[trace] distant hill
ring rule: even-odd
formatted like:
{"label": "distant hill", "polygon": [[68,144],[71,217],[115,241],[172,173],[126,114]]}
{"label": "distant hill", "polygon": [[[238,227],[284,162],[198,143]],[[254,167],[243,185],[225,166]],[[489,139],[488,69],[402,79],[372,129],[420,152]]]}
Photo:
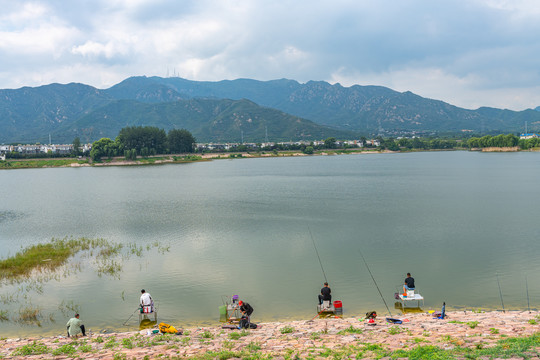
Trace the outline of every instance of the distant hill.
{"label": "distant hill", "polygon": [[472,132],[476,134],[522,132],[526,121],[530,131],[540,131],[540,111],[540,107],[519,112],[483,107],[476,110],[463,109],[441,101],[423,98],[410,92],[399,92],[380,86],[358,86],[345,87],[320,81],[311,81],[304,84],[288,79],[261,81],[248,79],[228,80],[215,82],[193,81],[180,78],[130,77],[108,89],[101,90],[84,84],[52,84],[38,87],[0,90],[0,143],[25,142],[47,142],[50,133],[54,142],[71,142],[76,135],[84,141],[93,141],[103,137],[114,138],[122,127],[130,125],[156,126],[164,129],[185,128],[191,131],[199,141],[240,141],[243,135],[244,141],[264,142],[267,132],[269,141],[323,139],[329,136],[340,138],[352,138],[362,136],[395,136],[413,132],[446,133]]}
{"label": "distant hill", "polygon": [[[525,121],[540,128],[540,114],[527,110],[518,112],[507,110],[487,111],[483,108],[476,110],[469,110],[457,107],[441,101],[424,98],[409,92],[400,93],[385,87],[377,86],[358,86],[344,87],[339,84],[332,85],[322,81],[310,81],[305,84],[286,79],[267,81],[260,81],[248,79],[226,80],[216,82],[192,81],[180,78],[134,77],[124,80],[129,83],[136,82],[140,92],[144,92],[144,88],[150,89],[157,84],[164,85],[173,90],[178,97],[189,98],[213,98],[248,99],[258,104],[280,110],[322,124],[343,129],[358,131],[367,134],[391,134],[411,131],[458,132],[469,130],[477,133],[500,132],[516,132],[522,129]],[[122,86],[123,82],[110,89]],[[117,92],[115,96],[123,96]]]}
{"label": "distant hill", "polygon": [[60,126],[55,134],[55,138],[64,138],[68,141],[78,136],[84,142],[103,137],[115,138],[121,128],[128,126],[153,126],[166,129],[185,128],[191,131],[199,142],[242,142],[262,142],[268,132],[268,138],[274,141],[307,140],[324,139],[331,136],[339,138],[353,138],[359,135],[352,132],[334,129],[316,124],[310,121],[269,108],[262,107],[248,100],[208,99],[192,99],[161,103],[143,103],[132,100],[118,100],[89,113],[76,121]]}
{"label": "distant hill", "polygon": [[60,125],[71,122],[108,103],[113,100],[108,95],[97,89],[87,85],[71,83],[66,85],[52,84],[33,88],[29,87],[13,90],[0,90],[0,143],[6,142],[45,141],[50,133],[55,131]]}

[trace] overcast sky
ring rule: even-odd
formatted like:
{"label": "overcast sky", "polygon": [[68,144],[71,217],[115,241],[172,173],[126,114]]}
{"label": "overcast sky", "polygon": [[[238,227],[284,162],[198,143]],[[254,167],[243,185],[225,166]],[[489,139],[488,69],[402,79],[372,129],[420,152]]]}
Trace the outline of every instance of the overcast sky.
{"label": "overcast sky", "polygon": [[394,0],[326,0],[221,1],[143,0],[43,0],[29,1],[0,0],[0,88],[16,88],[53,83],[79,82],[105,89],[133,75],[178,76],[193,80],[216,80],[243,78],[262,80],[285,78],[299,81],[322,80],[343,85],[383,85],[398,91],[411,91],[421,96],[441,100],[470,109],[486,106],[519,110],[540,106],[540,1],[536,0]]}

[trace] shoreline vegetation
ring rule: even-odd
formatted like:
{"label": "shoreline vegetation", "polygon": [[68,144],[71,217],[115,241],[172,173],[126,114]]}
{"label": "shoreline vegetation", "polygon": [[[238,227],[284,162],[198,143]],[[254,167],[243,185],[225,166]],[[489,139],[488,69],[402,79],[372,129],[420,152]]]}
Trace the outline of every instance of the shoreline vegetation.
{"label": "shoreline vegetation", "polygon": [[100,161],[94,161],[90,158],[46,158],[24,159],[7,159],[0,162],[0,169],[52,168],[81,167],[124,166],[138,166],[172,164],[178,164],[226,159],[280,157],[311,156],[322,156],[364,154],[403,153],[434,151],[469,151],[492,152],[533,152],[540,151],[538,148],[524,149],[516,147],[492,147],[465,149],[414,149],[394,151],[392,150],[375,148],[369,149],[356,149],[352,148],[344,149],[330,149],[314,151],[313,154],[307,154],[298,150],[268,151],[219,152],[165,155],[156,155],[144,157],[140,156],[133,160],[127,159],[121,156],[104,159]]}
{"label": "shoreline vegetation", "polygon": [[70,338],[63,336],[0,339],[0,359],[23,359],[29,356],[33,359],[68,358],[91,359],[297,359],[496,359],[504,358],[521,359],[538,359],[540,352],[540,313],[524,311],[486,312],[476,310],[449,312],[444,320],[435,318],[429,313],[403,314],[403,324],[392,324],[385,321],[384,317],[377,318],[374,325],[370,325],[363,317],[339,318],[263,323],[256,329],[248,330],[222,329],[221,325],[183,329],[183,335],[161,334],[149,334],[145,331],[102,334],[87,331],[88,337]]}
{"label": "shoreline vegetation", "polygon": [[[41,306],[33,303],[33,296],[40,297],[45,294],[44,285],[52,280],[58,281],[86,270],[94,271],[99,278],[105,276],[119,279],[123,270],[124,262],[132,258],[142,258],[146,252],[156,250],[162,254],[169,251],[170,246],[166,246],[157,241],[144,246],[134,243],[123,244],[112,242],[102,238],[93,239],[83,238],[73,238],[53,239],[49,242],[35,244],[22,249],[15,254],[4,259],[0,259],[0,324],[8,322],[40,327],[46,323],[55,323],[57,315],[63,318],[80,311],[80,305],[72,300],[62,300],[57,309],[52,311],[44,311]],[[124,298],[124,291],[119,295]]]}

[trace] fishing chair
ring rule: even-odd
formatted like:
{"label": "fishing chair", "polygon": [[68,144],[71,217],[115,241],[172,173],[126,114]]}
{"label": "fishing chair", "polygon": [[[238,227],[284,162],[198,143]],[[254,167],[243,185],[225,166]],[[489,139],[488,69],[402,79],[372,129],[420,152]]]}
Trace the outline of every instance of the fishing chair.
{"label": "fishing chair", "polygon": [[330,300],[323,300],[323,302],[321,306],[321,309],[329,309],[330,307]]}

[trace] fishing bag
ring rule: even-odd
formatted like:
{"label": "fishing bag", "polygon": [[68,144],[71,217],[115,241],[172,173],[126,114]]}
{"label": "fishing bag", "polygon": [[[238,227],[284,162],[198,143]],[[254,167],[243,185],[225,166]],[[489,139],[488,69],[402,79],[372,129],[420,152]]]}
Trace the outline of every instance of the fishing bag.
{"label": "fishing bag", "polygon": [[159,327],[160,332],[166,334],[164,333],[176,334],[177,332],[176,328],[171,325],[165,323],[161,323],[160,322]]}
{"label": "fishing bag", "polygon": [[377,315],[376,311],[370,311],[372,312],[367,312],[366,315],[366,319],[374,319],[378,316]]}
{"label": "fishing bag", "polygon": [[257,327],[257,325],[253,323],[249,322],[248,322],[247,318],[242,318],[239,324],[240,328],[246,329],[250,328],[251,329],[256,329]]}

